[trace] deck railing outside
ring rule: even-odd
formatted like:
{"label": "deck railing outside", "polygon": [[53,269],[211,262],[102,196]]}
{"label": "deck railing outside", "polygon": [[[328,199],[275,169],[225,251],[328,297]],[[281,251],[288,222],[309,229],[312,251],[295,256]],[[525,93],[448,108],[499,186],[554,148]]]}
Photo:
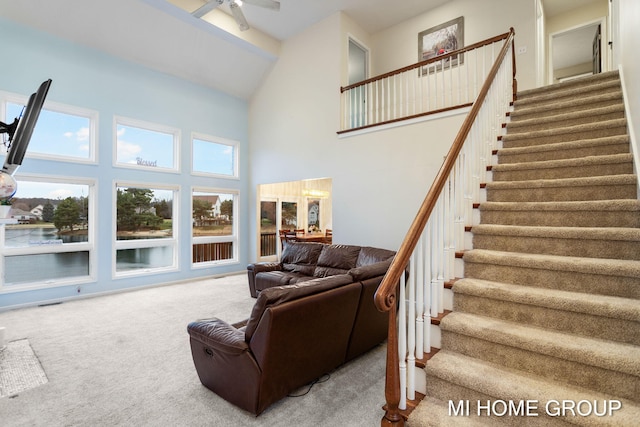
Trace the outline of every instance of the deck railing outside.
{"label": "deck railing outside", "polygon": [[504,40],[504,35],[493,38],[396,70],[341,88],[342,116],[340,133],[416,118],[461,107],[469,106],[475,101]]}
{"label": "deck railing outside", "polygon": [[[396,256],[375,295],[375,303],[379,310],[389,312],[389,332],[387,344],[386,413],[381,422],[382,426],[400,426],[405,424],[399,410],[406,408],[407,401],[416,399],[416,362],[431,351],[431,317],[436,317],[444,311],[444,283],[455,278],[454,266],[456,253],[465,249],[464,238],[465,226],[474,224],[473,207],[480,202],[480,184],[486,181],[487,170],[506,114],[516,91],[514,45],[514,30],[508,33],[501,35],[474,49],[490,49],[493,53],[489,68],[468,115],[463,123]],[[477,54],[465,51],[467,68],[474,62],[483,69],[485,64],[469,59]],[[499,41],[502,46],[497,49],[492,46]]]}

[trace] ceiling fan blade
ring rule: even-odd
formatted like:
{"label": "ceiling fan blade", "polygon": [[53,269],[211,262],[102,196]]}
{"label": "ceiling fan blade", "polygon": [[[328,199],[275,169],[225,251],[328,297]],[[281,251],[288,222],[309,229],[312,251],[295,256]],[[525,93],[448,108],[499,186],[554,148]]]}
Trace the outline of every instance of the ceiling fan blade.
{"label": "ceiling fan blade", "polygon": [[245,31],[250,28],[246,19],[240,7],[236,2],[232,0],[229,4],[231,12],[241,31]]}
{"label": "ceiling fan blade", "polygon": [[191,13],[193,17],[200,18],[219,6],[223,4],[224,0],[209,0],[209,1],[199,8],[193,12]]}
{"label": "ceiling fan blade", "polygon": [[280,3],[279,1],[271,0],[243,0],[243,3],[249,4],[269,9],[277,11],[281,10],[280,9]]}

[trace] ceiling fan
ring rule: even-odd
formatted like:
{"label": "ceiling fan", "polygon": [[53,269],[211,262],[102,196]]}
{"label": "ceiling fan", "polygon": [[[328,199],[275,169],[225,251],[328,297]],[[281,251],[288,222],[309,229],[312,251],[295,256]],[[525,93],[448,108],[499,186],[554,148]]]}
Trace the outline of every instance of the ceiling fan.
{"label": "ceiling fan", "polygon": [[[238,25],[241,31],[247,31],[250,27],[240,7],[244,4],[248,4],[278,11],[280,10],[280,2],[273,0],[227,0],[231,11],[231,13]],[[208,0],[205,4],[193,12],[192,15],[197,18],[200,18],[214,9],[222,5],[225,0]]]}

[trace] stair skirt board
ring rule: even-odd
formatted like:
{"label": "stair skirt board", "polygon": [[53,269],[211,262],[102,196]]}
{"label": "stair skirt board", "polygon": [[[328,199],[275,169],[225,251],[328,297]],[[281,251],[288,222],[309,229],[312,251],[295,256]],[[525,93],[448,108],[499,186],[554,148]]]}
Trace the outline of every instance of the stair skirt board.
{"label": "stair skirt board", "polygon": [[407,418],[411,427],[460,425],[477,426],[498,425],[547,426],[584,425],[637,426],[640,419],[640,204],[618,72],[610,72],[547,87],[519,92],[491,172],[491,181],[486,183],[486,201],[480,203],[477,220],[466,240],[472,248],[463,254],[463,277],[453,284],[452,312],[443,317],[437,329],[439,350],[427,363],[417,382],[426,396]]}

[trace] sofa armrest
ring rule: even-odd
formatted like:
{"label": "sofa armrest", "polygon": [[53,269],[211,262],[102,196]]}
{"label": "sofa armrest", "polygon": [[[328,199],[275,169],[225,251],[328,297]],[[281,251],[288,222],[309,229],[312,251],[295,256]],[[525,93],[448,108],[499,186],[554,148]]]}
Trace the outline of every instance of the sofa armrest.
{"label": "sofa armrest", "polygon": [[261,272],[277,271],[282,270],[282,265],[278,263],[268,262],[260,262],[247,265],[248,282],[249,286],[250,294],[253,298],[257,298],[257,293],[255,285],[255,275]]}
{"label": "sofa armrest", "polygon": [[248,345],[245,341],[245,336],[244,332],[217,318],[196,321],[189,324],[187,329],[191,337],[201,342],[205,345],[215,350],[230,354],[239,354],[248,351]]}
{"label": "sofa armrest", "polygon": [[260,272],[278,271],[283,269],[282,268],[281,264],[272,262],[258,262],[260,263],[249,264],[246,270],[251,271],[255,274],[254,275]]}
{"label": "sofa armrest", "polygon": [[361,281],[376,277],[385,275],[391,263],[392,259],[388,259],[388,260],[372,264],[359,267],[353,268],[349,270],[349,274],[353,277],[354,281]]}

